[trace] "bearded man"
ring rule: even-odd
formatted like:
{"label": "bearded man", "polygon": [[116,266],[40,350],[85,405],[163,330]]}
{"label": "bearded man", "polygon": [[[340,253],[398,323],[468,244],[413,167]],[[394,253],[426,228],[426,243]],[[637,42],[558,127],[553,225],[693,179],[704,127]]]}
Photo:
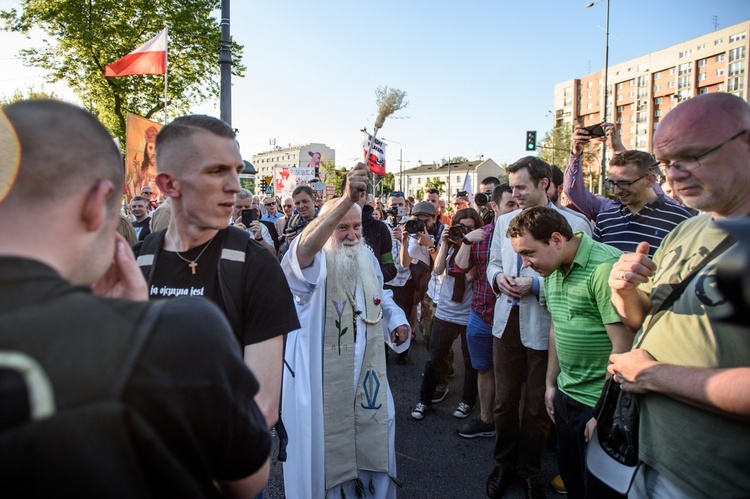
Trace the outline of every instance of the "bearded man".
{"label": "bearded man", "polygon": [[368,168],[360,163],[348,173],[345,197],[328,202],[317,217],[292,243],[282,262],[303,328],[288,334],[285,356],[286,364],[283,383],[282,410],[289,434],[288,459],[283,466],[286,497],[358,497],[365,491],[378,498],[395,498],[396,461],[395,456],[395,409],[386,374],[385,353],[381,343],[385,340],[397,352],[408,348],[411,332],[405,315],[393,301],[391,291],[383,289],[383,279],[377,259],[361,242],[361,209],[357,203],[366,188]]}

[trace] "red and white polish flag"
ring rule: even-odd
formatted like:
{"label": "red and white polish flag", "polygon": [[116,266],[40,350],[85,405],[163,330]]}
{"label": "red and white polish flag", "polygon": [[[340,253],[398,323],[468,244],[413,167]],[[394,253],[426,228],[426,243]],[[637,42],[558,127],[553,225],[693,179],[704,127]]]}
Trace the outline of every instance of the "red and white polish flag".
{"label": "red and white polish flag", "polygon": [[105,67],[105,77],[115,77],[135,75],[153,74],[157,75],[161,74],[165,74],[167,63],[167,29],[165,28],[154,37],[122,58],[110,64]]}

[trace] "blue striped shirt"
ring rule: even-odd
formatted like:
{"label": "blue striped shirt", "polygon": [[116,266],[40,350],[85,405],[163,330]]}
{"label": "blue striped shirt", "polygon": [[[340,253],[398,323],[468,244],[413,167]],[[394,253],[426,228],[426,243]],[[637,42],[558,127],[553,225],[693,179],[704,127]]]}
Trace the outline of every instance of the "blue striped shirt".
{"label": "blue striped shirt", "polygon": [[661,195],[654,201],[646,205],[637,213],[632,212],[628,207],[619,203],[615,206],[598,213],[594,233],[594,240],[610,245],[624,252],[631,253],[635,252],[639,243],[645,241],[649,243],[649,256],[652,257],[666,235],[670,232],[681,222],[691,217],[690,213],[684,208],[673,203],[668,202],[665,195]]}

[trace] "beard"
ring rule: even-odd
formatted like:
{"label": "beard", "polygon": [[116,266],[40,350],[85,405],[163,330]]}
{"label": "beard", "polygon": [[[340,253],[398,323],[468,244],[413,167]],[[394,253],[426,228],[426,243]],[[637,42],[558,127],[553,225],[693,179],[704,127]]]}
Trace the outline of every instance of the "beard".
{"label": "beard", "polygon": [[345,240],[338,242],[332,236],[326,243],[323,249],[326,256],[328,274],[328,278],[332,280],[334,288],[338,288],[343,290],[347,290],[353,293],[360,275],[360,267],[364,265],[368,265],[361,240],[357,240],[354,242]]}

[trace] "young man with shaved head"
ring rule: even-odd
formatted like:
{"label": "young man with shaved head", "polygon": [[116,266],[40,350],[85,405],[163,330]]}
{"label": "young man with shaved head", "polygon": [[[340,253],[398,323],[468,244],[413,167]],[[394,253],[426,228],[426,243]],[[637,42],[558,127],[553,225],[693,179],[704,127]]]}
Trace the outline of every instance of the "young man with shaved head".
{"label": "young man with shaved head", "polygon": [[[148,280],[151,299],[169,298],[185,294],[207,297],[222,307],[230,318],[237,316],[241,323],[233,326],[247,363],[260,379],[260,391],[257,399],[270,428],[277,422],[281,383],[283,335],[300,326],[293,309],[292,297],[278,263],[272,254],[245,232],[227,225],[234,211],[235,195],[240,192],[239,174],[244,167],[233,129],[221,120],[206,116],[192,115],[178,118],[162,129],[156,139],[157,161],[157,186],[171,199],[172,211],[168,229],[148,237],[157,238],[158,249],[152,256],[141,253],[138,260]],[[222,285],[231,278],[221,272],[222,264],[239,265],[239,270],[228,271],[243,275],[242,290],[227,290]],[[243,244],[240,250],[225,246],[237,231],[241,232]]]}
{"label": "young man with shaved head", "polygon": [[[116,235],[124,178],[122,158],[109,133],[90,113],[69,104],[48,100],[19,102],[3,108],[0,117],[1,173],[13,173],[0,181],[0,346],[5,361],[2,371],[0,428],[2,439],[0,490],[9,497],[215,497],[220,490],[227,497],[254,497],[267,480],[270,440],[262,413],[252,399],[259,386],[239,355],[230,328],[218,308],[205,300],[183,297],[160,305],[148,304],[146,286],[124,239]],[[53,213],[63,214],[50,223]],[[25,377],[36,379],[27,385]]]}

